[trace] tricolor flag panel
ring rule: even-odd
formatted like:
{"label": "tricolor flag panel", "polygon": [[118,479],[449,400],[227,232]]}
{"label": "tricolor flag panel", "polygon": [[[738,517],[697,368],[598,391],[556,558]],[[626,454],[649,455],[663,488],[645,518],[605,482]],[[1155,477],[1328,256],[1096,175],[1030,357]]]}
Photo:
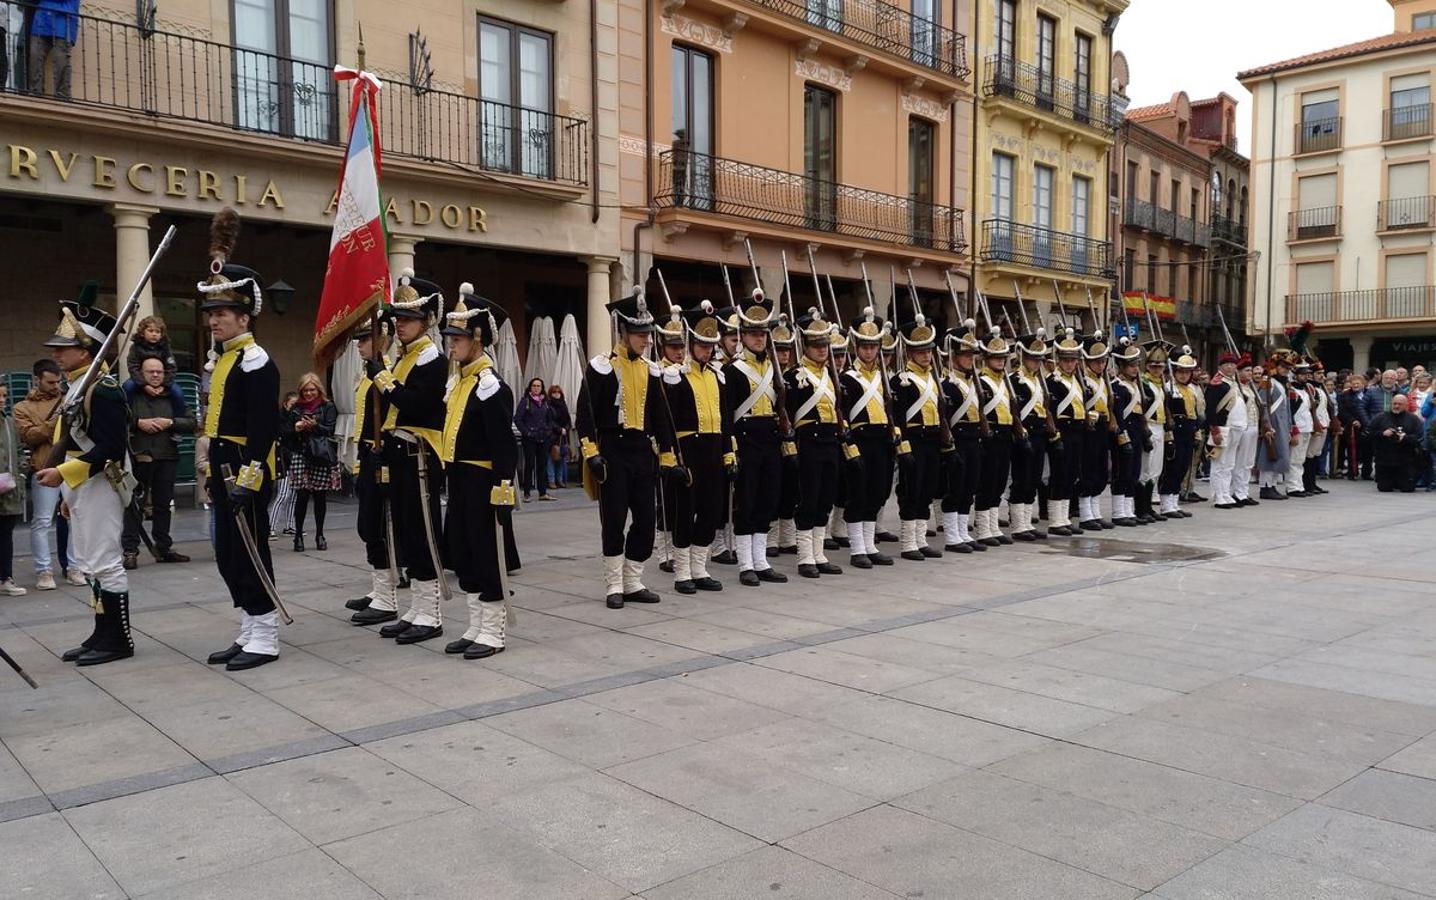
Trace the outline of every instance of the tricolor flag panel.
{"label": "tricolor flag panel", "polygon": [[363,318],[371,315],[375,304],[389,302],[391,290],[386,241],[379,184],[380,154],[373,127],[377,117],[372,107],[379,85],[372,76],[340,69],[335,77],[355,79],[349,139],[340,179],[328,262],[316,325],[314,349],[316,364],[323,367],[333,360],[351,329]]}

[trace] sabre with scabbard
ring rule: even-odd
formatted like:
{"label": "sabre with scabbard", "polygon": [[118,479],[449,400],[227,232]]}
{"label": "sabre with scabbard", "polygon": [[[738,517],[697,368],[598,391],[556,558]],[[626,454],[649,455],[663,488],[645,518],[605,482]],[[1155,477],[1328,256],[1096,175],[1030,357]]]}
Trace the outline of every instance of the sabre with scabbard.
{"label": "sabre with scabbard", "polygon": [[[261,556],[255,534],[245,513],[244,504],[231,501],[230,506],[241,540],[254,571],[265,593],[286,625],[293,624],[294,620],[277,590]],[[232,495],[236,482],[236,474],[226,464],[223,468],[223,483],[227,491]],[[257,494],[246,501],[251,504],[257,500]]]}
{"label": "sabre with scabbard", "polygon": [[[1040,364],[1037,379],[1044,409],[1045,421],[1045,427],[1050,440],[1060,440],[1058,430],[1053,416],[1046,378],[1046,373]],[[1025,332],[1033,334],[1025,307],[1025,302],[1021,294],[1020,287],[1014,278],[1013,283],[1016,300],[1021,318],[1023,322]]]}
{"label": "sabre with scabbard", "polygon": [[[1015,380],[1013,359],[1009,357],[1008,363],[1004,368],[1004,381],[1007,386],[1009,397],[1014,407],[1019,396],[1015,388]],[[1014,409],[1012,417],[1014,426],[1014,431],[1019,440],[1026,441],[1030,438],[1020,409]],[[1012,335],[1014,344],[1018,342],[1015,326],[1005,308],[1002,313],[1001,326]],[[1014,355],[1017,359],[1016,365],[1021,365],[1021,352],[1020,345]]]}
{"label": "sabre with scabbard", "polygon": [[[972,381],[973,389],[976,393],[979,408],[978,425],[980,438],[985,439],[991,436],[991,428],[986,416],[982,409],[983,404],[981,379],[974,367],[972,375]],[[955,313],[960,323],[964,321],[961,304],[952,281],[950,272],[944,271],[945,282]],[[974,291],[973,305],[976,305],[975,289]]]}

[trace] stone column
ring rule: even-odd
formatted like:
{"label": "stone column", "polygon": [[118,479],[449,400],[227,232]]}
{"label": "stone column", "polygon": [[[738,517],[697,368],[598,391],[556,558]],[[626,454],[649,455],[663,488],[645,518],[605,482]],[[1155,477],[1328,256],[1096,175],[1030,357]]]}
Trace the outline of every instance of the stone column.
{"label": "stone column", "polygon": [[390,233],[388,244],[388,255],[392,281],[396,287],[402,270],[406,268],[414,268],[417,245],[422,242],[423,238],[416,236]]}
{"label": "stone column", "polygon": [[1353,360],[1352,367],[1354,372],[1363,373],[1372,364],[1370,356],[1375,336],[1368,334],[1356,334],[1349,337],[1353,353]]}
{"label": "stone column", "polygon": [[[108,210],[114,220],[116,247],[116,304],[123,304],[139,279],[153,252],[150,244],[149,219],[159,212],[158,208],[120,203],[109,205]],[[137,315],[129,326],[131,333],[139,320],[155,313],[152,288],[148,283],[140,294]]]}
{"label": "stone column", "polygon": [[586,313],[587,329],[585,351],[589,357],[611,349],[612,339],[612,329],[610,317],[605,305],[611,300],[611,268],[616,259],[611,257],[594,256],[582,258],[587,267]]}

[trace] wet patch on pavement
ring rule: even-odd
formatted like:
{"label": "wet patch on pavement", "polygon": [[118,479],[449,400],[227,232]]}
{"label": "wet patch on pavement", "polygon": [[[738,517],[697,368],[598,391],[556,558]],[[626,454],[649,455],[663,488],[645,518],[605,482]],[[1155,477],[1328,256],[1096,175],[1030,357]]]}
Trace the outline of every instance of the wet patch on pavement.
{"label": "wet patch on pavement", "polygon": [[1227,556],[1226,552],[1218,549],[1180,544],[1128,541],[1108,538],[1078,537],[1065,540],[1053,537],[1042,551],[1044,555],[1061,555],[1081,558],[1152,564],[1214,560]]}

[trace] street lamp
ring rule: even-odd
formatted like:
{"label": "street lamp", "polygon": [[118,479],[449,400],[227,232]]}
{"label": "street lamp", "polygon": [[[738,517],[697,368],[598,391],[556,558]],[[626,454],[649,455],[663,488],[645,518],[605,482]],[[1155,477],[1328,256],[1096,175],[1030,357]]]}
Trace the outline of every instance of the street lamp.
{"label": "street lamp", "polygon": [[282,280],[276,281],[264,289],[276,313],[282,315],[287,312],[296,289]]}

